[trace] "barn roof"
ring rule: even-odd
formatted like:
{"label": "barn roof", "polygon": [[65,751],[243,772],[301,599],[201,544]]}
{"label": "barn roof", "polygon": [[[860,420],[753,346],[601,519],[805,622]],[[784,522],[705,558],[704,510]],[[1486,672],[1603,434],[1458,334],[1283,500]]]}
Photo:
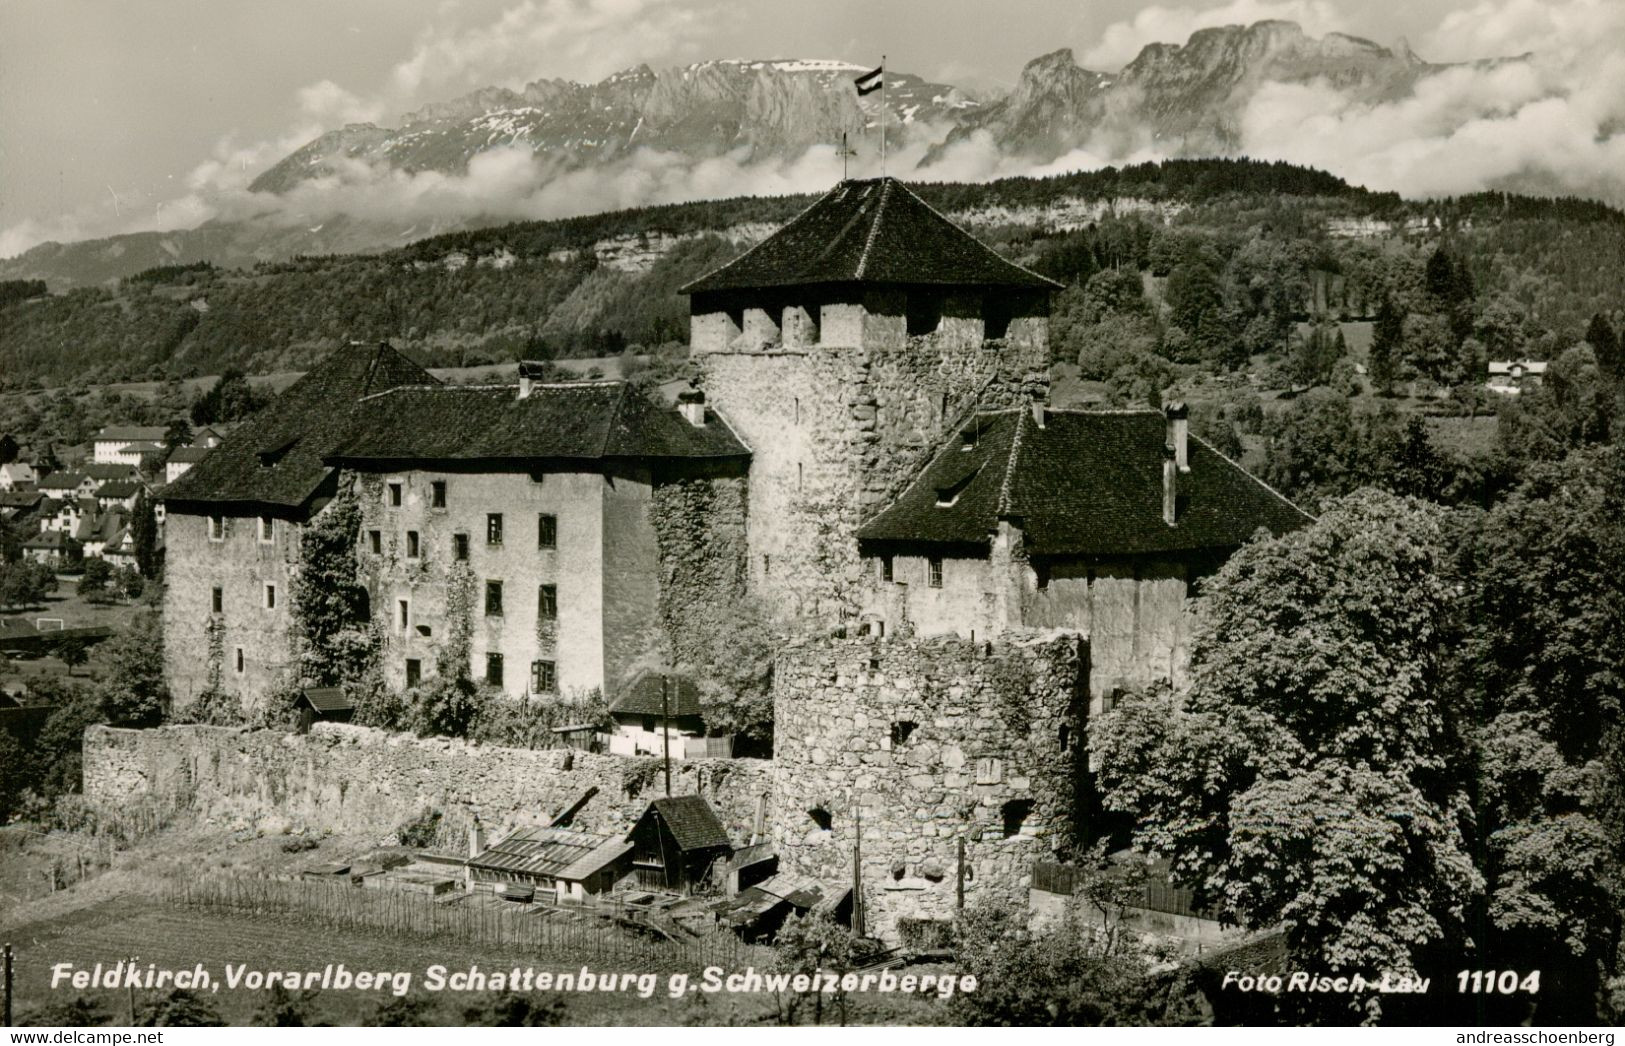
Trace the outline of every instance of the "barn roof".
{"label": "barn roof", "polygon": [[1262,527],[1276,534],[1310,523],[1310,517],[1268,486],[1194,436],[1189,439],[1189,471],[1179,476],[1180,515],[1171,527],[1163,520],[1163,466],[1167,436],[1165,416],[1158,412],[1048,410],[1044,427],[1037,426],[1027,408],[977,414],[955,435],[895,501],[859,529],[860,540],[986,545],[1001,519],[1020,519],[1027,550],[1034,554],[1109,555],[1185,551],[1239,546]]}
{"label": "barn roof", "polygon": [[465,386],[417,385],[396,388],[368,397],[358,403],[325,456],[330,464],[391,463],[424,460],[447,461],[523,461],[622,458],[729,458],[749,454],[730,429],[712,414],[704,426],[691,425],[673,408],[657,405],[623,381],[535,384],[522,399],[516,386]]}
{"label": "barn roof", "polygon": [[[661,716],[667,706],[672,717],[698,716],[702,715],[698,688],[692,679],[685,675],[659,672],[646,669],[636,674],[626,685],[610,708],[611,713],[638,716]],[[669,688],[662,699],[662,678],[669,680]]]}
{"label": "barn roof", "polygon": [[1056,289],[1061,285],[1005,259],[932,208],[895,178],[843,181],[783,227],[733,261],[682,288],[680,293],[817,284],[864,282],[876,283],[996,286]]}
{"label": "barn roof", "polygon": [[726,831],[705,799],[699,796],[690,795],[664,798],[653,800],[643,816],[648,817],[651,811],[658,813],[667,825],[680,849],[686,852],[715,848],[731,849],[731,843]]}
{"label": "barn roof", "polygon": [[162,492],[167,503],[195,503],[202,507],[221,504],[256,505],[289,508],[302,506],[320,491],[333,471],[321,458],[346,423],[354,404],[365,397],[398,385],[434,383],[432,375],[387,345],[349,345],[328,356],[248,420],[241,424],[217,447]]}
{"label": "barn roof", "polygon": [[353,710],[354,704],[343,689],[339,687],[313,687],[302,690],[302,697],[314,711],[324,713]]}
{"label": "barn roof", "polygon": [[601,836],[569,829],[548,827],[522,827],[468,860],[469,866],[476,869],[540,876],[578,882],[592,875],[631,850],[632,844],[619,838]]}

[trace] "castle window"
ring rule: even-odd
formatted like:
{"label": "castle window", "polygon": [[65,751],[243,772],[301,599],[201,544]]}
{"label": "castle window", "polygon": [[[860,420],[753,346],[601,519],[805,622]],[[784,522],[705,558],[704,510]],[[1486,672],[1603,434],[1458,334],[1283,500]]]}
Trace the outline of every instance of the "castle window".
{"label": "castle window", "polygon": [[420,553],[419,534],[417,531],[408,531],[406,537],[407,557],[414,559],[419,558]]}
{"label": "castle window", "polygon": [[907,335],[915,337],[928,335],[935,332],[939,327],[944,306],[943,296],[939,293],[927,291],[914,291],[907,294],[906,315]]}
{"label": "castle window", "polygon": [[388,502],[391,507],[400,507],[403,502],[403,484],[399,482],[392,482],[388,484]]}
{"label": "castle window", "polygon": [[409,625],[409,602],[405,599],[398,601],[398,610],[399,626],[403,631],[407,629]]}
{"label": "castle window", "polygon": [[1002,783],[1002,759],[994,756],[981,756],[976,759],[975,767],[976,783],[980,785],[997,784]]}
{"label": "castle window", "polygon": [[504,661],[502,653],[486,653],[485,683],[492,686],[499,687],[503,685],[504,667]]}
{"label": "castle window", "polygon": [[799,425],[801,421],[800,404],[799,397],[793,399],[793,415],[794,423]]}
{"label": "castle window", "polygon": [[1013,315],[1013,303],[1006,295],[988,295],[983,301],[984,338],[990,340],[1006,338]]}
{"label": "castle window", "polygon": [[1045,563],[1038,563],[1034,565],[1035,581],[1037,590],[1042,591],[1046,590],[1049,585],[1051,572],[1049,564]]}
{"label": "castle window", "polygon": [[797,464],[797,487],[798,491],[802,489],[803,485],[803,464],[799,462]]}
{"label": "castle window", "polygon": [[554,620],[557,616],[557,599],[556,586],[548,584],[539,586],[538,609],[538,617],[542,620]]}
{"label": "castle window", "polygon": [[275,609],[277,605],[277,590],[275,584],[266,584],[264,587],[264,605],[266,609]]}
{"label": "castle window", "polygon": [[235,670],[236,674],[241,675],[245,673],[245,655],[243,647],[237,646],[234,652]]}
{"label": "castle window", "polygon": [[807,810],[808,815],[821,831],[832,831],[833,819],[831,814],[826,808],[820,806]]}
{"label": "castle window", "polygon": [[272,517],[268,516],[261,516],[259,519],[259,538],[262,543],[271,543],[274,539],[274,521]]}
{"label": "castle window", "polygon": [[903,720],[892,722],[890,730],[890,739],[893,746],[897,746],[905,743],[917,728],[918,724],[913,721]]}
{"label": "castle window", "polygon": [[771,574],[771,555],[764,553],[762,559],[763,575],[766,576]]}
{"label": "castle window", "polygon": [[208,517],[209,519],[209,539],[212,541],[220,541],[224,540],[225,533],[224,522],[224,517],[220,515],[212,515]]}
{"label": "castle window", "polygon": [[1003,834],[1005,838],[1012,838],[1020,834],[1021,830],[1032,810],[1033,801],[1029,799],[1018,799],[1008,801],[1001,806],[1001,817],[1003,825]]}
{"label": "castle window", "polygon": [[552,549],[557,547],[557,520],[555,515],[549,514],[538,514],[538,549]]}
{"label": "castle window", "polygon": [[223,613],[223,589],[219,586],[214,586],[211,590],[211,611],[215,614],[219,614]]}
{"label": "castle window", "polygon": [[557,690],[556,673],[556,662],[549,660],[536,660],[531,663],[531,689],[533,693],[553,693]]}
{"label": "castle window", "polygon": [[928,558],[928,586],[934,588],[943,588],[943,560],[941,556],[933,556]]}
{"label": "castle window", "polygon": [[405,683],[408,688],[415,687],[420,683],[422,674],[422,664],[420,659],[412,658],[405,660]]}
{"label": "castle window", "polygon": [[889,583],[894,581],[894,557],[888,554],[879,557],[879,570],[880,580],[885,583]]}
{"label": "castle window", "polygon": [[433,481],[431,484],[432,500],[432,507],[442,509],[447,506],[446,493],[447,486],[445,481]]}
{"label": "castle window", "polygon": [[373,555],[377,555],[381,554],[381,530],[373,529],[368,531],[369,550]]}
{"label": "castle window", "polygon": [[503,518],[501,513],[488,513],[487,518],[487,545],[502,545],[503,537]]}
{"label": "castle window", "polygon": [[469,536],[465,533],[458,533],[453,535],[454,545],[454,559],[458,561],[466,561],[469,557]]}
{"label": "castle window", "polygon": [[1059,726],[1058,737],[1059,748],[1063,753],[1069,750],[1070,746],[1070,726],[1064,723]]}
{"label": "castle window", "polygon": [[499,580],[487,580],[485,584],[485,616],[503,616],[503,582]]}

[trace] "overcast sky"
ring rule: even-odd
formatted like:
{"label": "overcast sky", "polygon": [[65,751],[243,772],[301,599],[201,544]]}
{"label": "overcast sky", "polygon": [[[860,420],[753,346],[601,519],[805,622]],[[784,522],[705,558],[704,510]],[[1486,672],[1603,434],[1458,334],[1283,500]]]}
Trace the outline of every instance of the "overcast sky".
{"label": "overcast sky", "polygon": [[[1389,44],[1404,35],[1426,59],[1445,60],[1517,51],[1516,18],[1476,18],[1473,10],[1540,7],[1539,0],[1275,0],[1169,0],[1157,5],[1125,0],[349,0],[0,0],[0,229],[83,216],[87,230],[113,212],[152,214],[229,165],[251,175],[322,130],[359,119],[392,124],[402,111],[488,84],[515,86],[542,76],[592,80],[643,61],[656,66],[717,57],[811,57],[874,61],[885,51],[891,67],[973,86],[1013,81],[1026,60],[1059,47],[1072,47],[1085,64],[1109,70],[1153,38],[1181,42],[1192,28],[1275,16],[1295,18],[1314,34],[1337,28]],[[1567,0],[1581,7],[1620,0]]]}

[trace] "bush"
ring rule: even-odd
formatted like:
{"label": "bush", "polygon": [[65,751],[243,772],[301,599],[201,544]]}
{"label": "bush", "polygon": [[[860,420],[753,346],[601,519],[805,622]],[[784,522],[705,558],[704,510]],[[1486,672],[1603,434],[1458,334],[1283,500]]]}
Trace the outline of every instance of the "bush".
{"label": "bush", "polygon": [[433,809],[425,809],[418,817],[399,826],[395,832],[400,846],[422,849],[432,847],[437,839],[439,827],[443,819],[443,812]]}

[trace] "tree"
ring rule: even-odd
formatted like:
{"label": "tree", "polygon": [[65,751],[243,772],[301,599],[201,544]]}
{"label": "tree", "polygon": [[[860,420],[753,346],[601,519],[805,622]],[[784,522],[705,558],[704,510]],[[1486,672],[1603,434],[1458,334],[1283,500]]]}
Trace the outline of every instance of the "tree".
{"label": "tree", "polygon": [[[783,972],[812,974],[821,970],[844,975],[878,950],[871,942],[859,937],[849,928],[838,924],[828,914],[793,915],[784,923],[776,937],[775,969]],[[781,1012],[780,1019],[786,1023],[796,1023],[800,1009],[810,995],[813,1006],[813,1024],[823,1024],[823,998],[815,977],[813,990],[791,999],[788,1012]],[[838,986],[833,999],[838,1008],[841,1025],[846,1025],[847,992]]]}
{"label": "tree", "polygon": [[301,644],[300,673],[306,686],[340,686],[365,674],[378,642],[370,627],[369,595],[359,580],[355,543],[361,527],[361,511],[353,492],[345,488],[305,529],[300,542],[301,565],[291,584],[291,612],[294,630]]}
{"label": "tree", "polygon": [[113,1017],[100,1002],[87,996],[79,995],[67,1000],[43,1004],[20,1014],[20,1025],[27,1027],[54,1027],[65,1028],[106,1026],[113,1023]]}
{"label": "tree", "polygon": [[96,557],[87,560],[76,590],[79,597],[92,604],[111,602],[114,597],[111,587],[113,576],[113,568],[104,558]]}
{"label": "tree", "polygon": [[202,426],[240,420],[260,409],[267,401],[266,397],[254,390],[242,372],[234,368],[229,368],[222,373],[213,386],[199,397],[192,406],[190,416],[193,425]]}
{"label": "tree", "polygon": [[144,488],[137,493],[130,524],[133,549],[137,567],[142,576],[149,579],[155,577],[158,571],[157,548],[157,532],[156,512]]}
{"label": "tree", "polygon": [[168,424],[162,442],[165,447],[171,452],[180,447],[189,446],[193,438],[192,429],[185,418],[176,417]]}
{"label": "tree", "polygon": [[314,989],[290,991],[278,983],[267,990],[264,997],[249,1022],[252,1027],[303,1027],[318,1026],[315,1004],[320,992]]}
{"label": "tree", "polygon": [[20,560],[14,563],[0,566],[0,606],[13,608],[41,604],[49,593],[56,591],[58,584],[55,572],[43,564],[30,560]]}
{"label": "tree", "polygon": [[1135,818],[1135,845],[1170,859],[1173,877],[1196,888],[1199,900],[1245,928],[1281,927],[1294,970],[1412,972],[1434,955],[1460,956],[1484,882],[1467,849],[1471,825],[1462,723],[1466,716],[1440,684],[1440,651],[1451,626],[1442,509],[1369,489],[1332,503],[1312,526],[1242,548],[1208,584],[1193,647],[1191,687],[1181,700],[1164,690],[1139,695],[1099,719],[1089,739],[1107,807]]}
{"label": "tree", "polygon": [[72,675],[75,668],[85,663],[89,657],[89,648],[84,638],[79,636],[71,636],[57,641],[53,646],[53,653],[68,667],[68,675]]}
{"label": "tree", "polygon": [[1368,375],[1374,389],[1381,395],[1390,395],[1400,376],[1400,365],[1404,334],[1404,315],[1388,297],[1384,297],[1379,307],[1374,326],[1373,339],[1368,358]]}
{"label": "tree", "polygon": [[1622,347],[1620,337],[1602,313],[1593,314],[1584,339],[1591,347],[1600,368],[1611,380],[1618,381],[1625,373],[1625,351]]}
{"label": "tree", "polygon": [[563,1024],[567,1011],[564,1003],[559,999],[541,995],[525,995],[509,992],[487,1001],[468,1005],[463,1011],[463,1027],[551,1027]]}
{"label": "tree", "polygon": [[138,1015],[136,1027],[225,1027],[225,1022],[216,1010],[190,990],[174,989],[166,995],[144,1007]]}
{"label": "tree", "polygon": [[169,700],[164,674],[164,636],[162,615],[156,612],[148,611],[135,614],[123,631],[104,641],[97,650],[97,657],[104,667],[100,697],[106,717],[116,724],[127,726],[153,726],[161,720]]}
{"label": "tree", "polygon": [[362,1022],[362,1026],[373,1027],[422,1027],[439,1023],[431,1019],[437,1015],[437,1001],[431,996],[419,992],[391,998],[380,1003]]}
{"label": "tree", "polygon": [[6,824],[21,807],[24,794],[34,785],[33,765],[28,752],[18,740],[4,728],[0,728],[0,825]]}

